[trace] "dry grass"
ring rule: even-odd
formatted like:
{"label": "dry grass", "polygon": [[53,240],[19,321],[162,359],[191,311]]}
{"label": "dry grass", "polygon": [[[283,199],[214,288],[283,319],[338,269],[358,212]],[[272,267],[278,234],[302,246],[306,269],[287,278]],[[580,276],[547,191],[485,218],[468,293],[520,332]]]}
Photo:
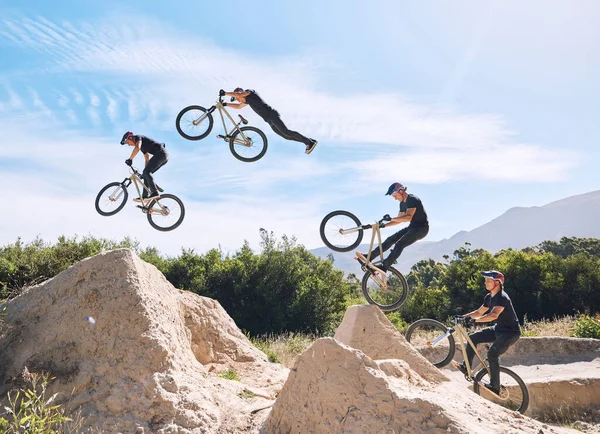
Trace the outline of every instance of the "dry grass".
{"label": "dry grass", "polygon": [[574,337],[575,322],[577,318],[574,316],[566,316],[558,318],[556,317],[551,320],[545,319],[533,322],[529,322],[525,316],[522,328],[523,337],[542,337],[553,336]]}
{"label": "dry grass", "polygon": [[[267,355],[270,361],[280,363],[289,368],[292,368],[298,356],[311,345],[319,336],[311,334],[301,334],[290,333],[279,335],[272,335],[251,339],[253,344]],[[523,336],[532,337],[557,336],[572,337],[575,325],[576,317],[572,316],[565,316],[549,320],[545,319],[539,321],[531,322],[525,319],[522,329]]]}
{"label": "dry grass", "polygon": [[552,411],[544,414],[538,415],[535,418],[543,422],[555,425],[571,428],[585,433],[596,434],[600,432],[600,409],[594,409],[585,411],[568,408],[557,408]]}
{"label": "dry grass", "polygon": [[270,361],[280,363],[288,368],[292,368],[294,365],[298,356],[308,348],[319,337],[312,334],[301,334],[289,333],[281,335],[273,335],[262,337],[252,339],[252,343],[261,350],[268,356]]}

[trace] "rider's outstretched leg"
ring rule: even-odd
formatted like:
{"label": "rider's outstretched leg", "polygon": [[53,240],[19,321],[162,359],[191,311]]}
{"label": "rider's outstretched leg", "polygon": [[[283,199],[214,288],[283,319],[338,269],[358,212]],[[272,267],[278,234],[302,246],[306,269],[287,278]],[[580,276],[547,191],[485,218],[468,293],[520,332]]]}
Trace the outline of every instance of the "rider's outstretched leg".
{"label": "rider's outstretched leg", "polygon": [[[402,230],[407,230],[399,238],[387,258],[382,261],[383,267],[385,270],[389,269],[400,256],[404,248],[425,237],[429,231],[429,226],[420,226],[414,227],[410,226]],[[384,245],[388,242],[389,238],[383,243]],[[400,234],[403,231],[399,231],[396,235]]]}

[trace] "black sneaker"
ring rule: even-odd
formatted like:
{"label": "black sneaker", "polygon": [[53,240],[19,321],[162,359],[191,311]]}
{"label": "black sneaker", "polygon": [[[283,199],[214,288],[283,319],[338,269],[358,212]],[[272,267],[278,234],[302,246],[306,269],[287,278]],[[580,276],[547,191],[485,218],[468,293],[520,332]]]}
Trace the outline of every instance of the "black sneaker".
{"label": "black sneaker", "polygon": [[306,144],[306,148],[305,152],[306,154],[310,154],[314,149],[318,143],[316,140],[312,139],[311,138],[311,143],[307,145]]}
{"label": "black sneaker", "polygon": [[458,363],[453,361],[452,365],[461,372],[464,376],[468,376],[468,372],[465,364],[463,363]]}
{"label": "black sneaker", "polygon": [[495,394],[499,396],[500,396],[500,389],[499,387],[497,388],[488,383],[484,383],[483,386],[490,391]]}

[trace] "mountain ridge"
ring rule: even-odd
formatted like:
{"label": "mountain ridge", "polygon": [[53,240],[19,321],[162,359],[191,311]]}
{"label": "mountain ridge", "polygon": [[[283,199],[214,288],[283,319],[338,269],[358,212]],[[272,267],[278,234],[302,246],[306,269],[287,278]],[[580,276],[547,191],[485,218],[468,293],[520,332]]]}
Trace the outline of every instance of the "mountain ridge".
{"label": "mountain ridge", "polygon": [[[457,249],[468,243],[474,248],[480,248],[493,252],[508,248],[512,248],[517,250],[530,246],[535,246],[546,240],[558,241],[563,237],[600,238],[600,189],[589,192],[571,196],[553,201],[541,206],[524,207],[520,206],[510,208],[497,217],[471,230],[460,230],[450,237],[435,241],[422,240],[408,247],[403,253],[396,267],[403,272],[408,272],[412,266],[421,260],[430,258],[442,262],[444,255],[451,255]],[[335,252],[325,246],[310,250],[314,255],[325,258],[329,253],[333,254],[335,267],[348,273],[363,274],[354,258],[353,252],[343,253]],[[369,244],[362,244],[355,250],[366,250]]]}

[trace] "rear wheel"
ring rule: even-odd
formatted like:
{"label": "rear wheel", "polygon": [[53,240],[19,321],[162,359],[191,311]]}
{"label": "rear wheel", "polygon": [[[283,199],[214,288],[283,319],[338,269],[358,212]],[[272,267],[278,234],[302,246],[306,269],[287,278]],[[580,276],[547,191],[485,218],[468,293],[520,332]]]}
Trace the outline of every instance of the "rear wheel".
{"label": "rear wheel", "polygon": [[[325,245],[336,252],[348,252],[359,246],[363,237],[363,230],[359,219],[351,213],[346,211],[338,210],[327,214],[322,221],[320,227],[320,236]],[[353,232],[346,234],[341,234],[340,230],[347,229],[360,228]]]}
{"label": "rear wheel", "polygon": [[485,368],[482,369],[475,375],[473,388],[474,392],[485,398],[506,408],[523,413],[527,410],[529,403],[529,394],[527,386],[519,376],[513,371],[501,366],[500,369],[500,382],[501,388],[499,398],[483,387],[482,383],[490,384],[490,376],[488,370]]}
{"label": "rear wheel", "polygon": [[447,332],[447,327],[441,322],[431,319],[420,319],[411,324],[408,328],[405,335],[406,340],[412,345],[428,360],[435,366],[440,368],[450,363],[454,356],[455,352],[455,340],[451,333],[442,338]]}
{"label": "rear wheel", "polygon": [[391,312],[399,309],[405,303],[408,293],[408,285],[404,276],[396,269],[390,267],[386,273],[386,287],[381,285],[378,278],[372,271],[368,271],[364,274],[361,285],[363,294],[369,303],[378,306],[382,311]]}
{"label": "rear wheel", "polygon": [[211,132],[213,125],[213,118],[206,108],[197,105],[193,105],[185,108],[178,113],[176,120],[176,129],[181,136],[189,140],[200,140],[206,137]]}
{"label": "rear wheel", "polygon": [[105,186],[98,194],[95,201],[95,207],[98,213],[104,216],[111,216],[117,214],[125,205],[128,198],[128,190],[119,182],[114,182]]}
{"label": "rear wheel", "polygon": [[[236,159],[245,162],[253,162],[262,158],[266,153],[268,144],[265,134],[257,128],[248,126],[237,129],[232,135],[230,139],[230,150]],[[243,132],[243,135],[239,132]]]}
{"label": "rear wheel", "polygon": [[169,231],[178,227],[182,222],[185,216],[185,209],[181,200],[176,196],[169,194],[163,194],[157,199],[152,201],[148,207],[147,214],[148,221],[152,227],[160,231]]}

